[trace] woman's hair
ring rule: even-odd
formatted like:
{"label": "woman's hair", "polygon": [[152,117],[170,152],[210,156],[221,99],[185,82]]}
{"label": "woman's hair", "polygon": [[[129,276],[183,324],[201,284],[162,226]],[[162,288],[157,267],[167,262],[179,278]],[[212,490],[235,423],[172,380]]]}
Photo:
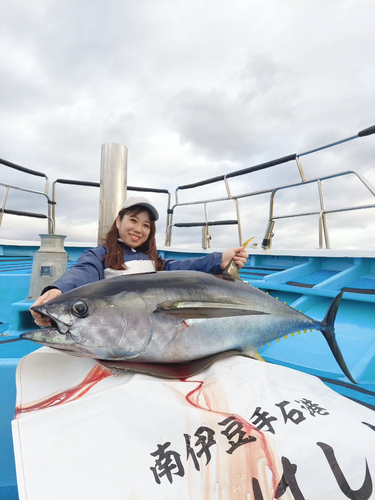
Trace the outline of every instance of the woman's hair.
{"label": "woman's hair", "polygon": [[[133,206],[128,208],[124,208],[118,213],[121,222],[125,214],[138,215],[146,210],[150,217],[150,233],[147,241],[138,247],[136,249],[147,255],[149,255],[155,266],[156,272],[164,269],[164,260],[157,254],[156,241],[156,225],[149,210],[142,206]],[[109,252],[103,257],[107,267],[117,270],[123,270],[127,268],[124,258],[124,252],[123,248],[118,240],[120,236],[115,220],[112,226],[106,235],[102,238],[103,244]]]}

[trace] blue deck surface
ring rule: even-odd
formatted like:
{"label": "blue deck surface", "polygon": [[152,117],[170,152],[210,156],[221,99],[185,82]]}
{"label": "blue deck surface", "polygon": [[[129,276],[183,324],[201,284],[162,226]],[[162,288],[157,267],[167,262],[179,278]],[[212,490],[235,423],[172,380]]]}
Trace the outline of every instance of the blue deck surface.
{"label": "blue deck surface", "polygon": [[374,289],[375,289],[375,277],[371,278],[366,277],[360,278],[348,284],[347,288],[357,288],[365,290]]}
{"label": "blue deck surface", "polygon": [[[346,290],[338,311],[335,326],[338,342],[348,366],[358,386],[351,384],[341,372],[320,332],[295,333],[261,348],[258,353],[267,361],[280,364],[319,376],[332,389],[375,410],[375,259],[364,258],[360,259],[338,258],[326,259],[289,256],[251,255],[240,275],[242,279],[274,296],[317,320],[323,319],[333,298],[342,290]],[[0,411],[0,500],[18,500],[10,424],[13,418],[15,403],[15,371],[20,358],[39,347],[26,341],[1,345],[0,370],[0,392],[3,396]],[[32,255],[21,255],[19,251],[12,255],[0,255],[0,340],[17,336],[22,332],[35,328],[28,310],[32,302],[26,302],[32,265]],[[187,258],[198,254],[162,251],[161,255],[166,258]],[[78,259],[79,249],[73,249],[69,266]]]}

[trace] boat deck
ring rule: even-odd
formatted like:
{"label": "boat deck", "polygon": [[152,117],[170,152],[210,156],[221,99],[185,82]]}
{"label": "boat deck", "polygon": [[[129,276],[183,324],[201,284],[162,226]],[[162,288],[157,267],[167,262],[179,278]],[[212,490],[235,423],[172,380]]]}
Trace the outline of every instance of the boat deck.
{"label": "boat deck", "polygon": [[[338,343],[349,368],[358,385],[352,385],[341,372],[320,332],[296,332],[262,347],[259,351],[264,360],[297,369],[317,376],[332,389],[375,411],[375,259],[364,257],[337,256],[329,258],[323,255],[272,255],[268,252],[253,252],[250,256],[246,265],[239,274],[243,280],[319,321],[323,319],[333,298],[341,291],[345,292],[338,311],[335,326]],[[18,500],[10,423],[13,418],[16,393],[15,384],[15,371],[20,358],[39,347],[31,342],[17,342],[0,345],[0,391],[4,400],[0,410],[0,438],[2,449],[0,456],[0,499]],[[36,329],[28,310],[32,302],[26,300],[32,268],[32,255],[0,255],[0,340],[18,337],[21,332]],[[165,258],[186,258],[204,254],[199,252],[180,252],[164,249],[159,252]],[[78,254],[76,249],[72,254],[69,267],[77,261]],[[10,477],[13,482],[9,484]]]}

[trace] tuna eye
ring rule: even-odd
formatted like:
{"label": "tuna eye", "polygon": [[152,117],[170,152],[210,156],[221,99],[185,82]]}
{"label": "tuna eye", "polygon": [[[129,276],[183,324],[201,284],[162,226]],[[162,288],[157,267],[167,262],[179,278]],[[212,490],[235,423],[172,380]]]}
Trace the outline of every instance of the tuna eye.
{"label": "tuna eye", "polygon": [[72,307],[73,312],[76,316],[83,317],[86,315],[88,311],[88,307],[86,303],[82,301],[78,301],[74,303]]}

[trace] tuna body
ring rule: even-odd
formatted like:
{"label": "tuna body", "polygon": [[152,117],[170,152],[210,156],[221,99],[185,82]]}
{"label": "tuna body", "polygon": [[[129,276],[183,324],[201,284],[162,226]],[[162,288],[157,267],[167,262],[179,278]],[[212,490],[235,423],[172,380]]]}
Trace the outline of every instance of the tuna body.
{"label": "tuna body", "polygon": [[36,308],[40,312],[50,317],[55,327],[27,333],[22,337],[77,355],[109,360],[135,360],[139,362],[174,363],[185,362],[229,350],[252,352],[265,343],[297,330],[319,328],[320,323],[300,313],[253,287],[240,281],[224,280],[209,274],[191,271],[163,272],[114,278],[79,287],[50,302]]}

